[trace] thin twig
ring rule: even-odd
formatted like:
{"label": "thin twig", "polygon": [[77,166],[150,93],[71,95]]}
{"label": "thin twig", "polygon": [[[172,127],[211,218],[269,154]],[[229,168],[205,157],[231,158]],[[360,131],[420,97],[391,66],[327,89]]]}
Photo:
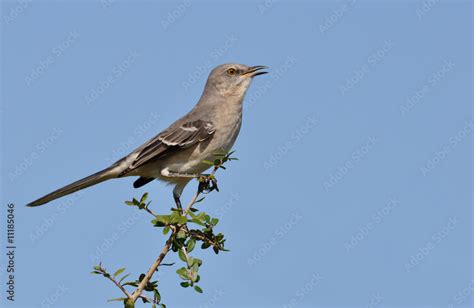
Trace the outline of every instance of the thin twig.
{"label": "thin twig", "polygon": [[158,215],[155,213],[147,207],[143,208],[149,213],[155,217]]}
{"label": "thin twig", "polygon": [[108,276],[104,276],[113,282],[127,297],[128,298],[132,297],[131,296],[131,294],[118,282],[111,276],[110,275],[106,275]]}
{"label": "thin twig", "polygon": [[198,232],[194,231],[196,230],[191,230],[187,232],[191,235],[191,236],[196,238],[197,239],[212,245],[213,246],[218,246],[217,243],[209,239],[203,235]]}
{"label": "thin twig", "polygon": [[[197,199],[201,193],[201,192],[198,184],[198,189],[197,191],[189,203],[185,210],[184,210],[182,215],[184,216],[187,215],[187,214],[193,205],[196,203]],[[210,176],[214,176],[214,175],[219,168],[220,167],[214,167],[213,171],[210,174]]]}
{"label": "thin twig", "polygon": [[185,246],[182,246],[181,248],[184,254],[185,254],[186,260],[189,260],[189,256],[187,250]]}
{"label": "thin twig", "polygon": [[150,298],[143,295],[141,295],[137,298],[141,298],[146,300],[151,303],[158,304],[155,300]]}
{"label": "thin twig", "polygon": [[184,210],[182,215],[185,216],[186,216],[188,212],[191,208],[196,202],[197,199],[201,193],[201,192],[198,187],[198,189],[197,192],[195,194],[188,205],[185,210]]}
{"label": "thin twig", "polygon": [[[151,300],[142,294],[145,287],[151,279],[153,275],[162,262],[166,255],[169,251],[171,247],[175,234],[179,231],[180,227],[173,228],[173,226],[169,226],[172,228],[172,233],[166,242],[160,254],[153,264],[149,269],[145,276],[138,286],[136,290],[130,295],[124,288],[114,281],[121,290],[126,294],[128,299],[134,303],[135,303],[138,298],[143,298],[149,301]],[[189,203],[186,208],[182,213],[183,216],[186,216],[191,208],[196,203],[197,199],[201,193],[199,186],[197,191]],[[145,210],[152,215],[156,217],[157,215],[151,210],[146,207],[145,206]],[[219,168],[216,165],[210,175],[213,176]],[[184,246],[183,251],[188,259],[188,255]],[[187,230],[186,224],[180,228]]]}
{"label": "thin twig", "polygon": [[143,290],[148,283],[152,277],[154,273],[162,262],[164,258],[170,249],[173,239],[175,234],[173,232],[166,242],[160,254],[148,271],[143,279],[140,283],[137,288],[131,296],[132,301],[134,302],[136,301],[138,297],[140,297]]}

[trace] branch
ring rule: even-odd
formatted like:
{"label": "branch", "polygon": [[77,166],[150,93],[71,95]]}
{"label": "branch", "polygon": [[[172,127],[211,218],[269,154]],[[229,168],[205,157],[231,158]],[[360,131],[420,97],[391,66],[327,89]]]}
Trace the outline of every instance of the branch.
{"label": "branch", "polygon": [[155,217],[157,216],[157,214],[153,212],[153,211],[148,208],[148,207],[147,205],[144,209],[149,213]]}
{"label": "branch", "polygon": [[[211,246],[216,254],[220,251],[227,251],[224,247],[225,237],[220,233],[215,235],[211,229],[218,223],[218,218],[212,218],[204,212],[197,214],[198,210],[191,208],[199,201],[198,198],[203,193],[208,193],[214,190],[218,191],[217,181],[214,176],[218,169],[226,169],[223,165],[225,162],[237,159],[229,157],[233,152],[220,155],[213,162],[207,161],[202,161],[214,166],[212,172],[207,175],[202,175],[198,178],[199,184],[196,192],[184,210],[177,212],[173,209],[171,215],[158,215],[148,208],[151,201],[147,202],[148,193],[146,193],[138,200],[134,198],[130,201],[124,201],[128,206],[136,206],[139,210],[144,210],[156,218],[151,222],[157,227],[164,227],[163,234],[167,234],[171,230],[171,234],[165,243],[159,255],[146,273],[140,275],[139,280],[120,283],[130,274],[124,275],[119,282],[114,278],[126,269],[121,267],[112,277],[101,265],[94,267],[94,274],[101,274],[110,280],[125,294],[126,298],[112,299],[115,300],[123,300],[125,308],[134,308],[136,302],[139,298],[146,302],[152,303],[155,305],[159,304],[164,307],[164,304],[160,304],[161,300],[161,296],[157,289],[157,281],[150,281],[160,265],[164,265],[163,260],[170,251],[175,251],[180,250],[178,254],[182,260],[186,262],[186,267],[182,267],[176,271],[181,278],[186,281],[181,283],[182,288],[193,287],[197,292],[202,293],[202,289],[196,284],[199,280],[198,270],[202,263],[200,259],[191,257],[189,254],[193,249],[197,239],[203,242],[201,248],[205,249]],[[189,230],[187,223],[190,222],[203,226],[203,230]],[[154,298],[152,299],[143,294],[144,291],[154,291]],[[132,286],[137,287],[133,293],[129,293],[124,286]],[[189,214],[193,219],[188,219]]]}
{"label": "branch", "polygon": [[[175,234],[179,231],[179,228],[173,229],[173,230],[173,231],[162,250],[162,251],[156,260],[145,275],[143,279],[140,283],[138,287],[132,295],[127,297],[134,303],[140,297],[143,290],[148,283],[170,249]],[[193,197],[181,215],[186,216],[189,211],[196,202],[197,199],[202,192],[201,184]],[[216,165],[210,175],[206,177],[207,179],[212,178],[216,172],[220,168]],[[145,207],[145,210],[151,214],[156,217],[157,215],[152,212],[152,211]],[[186,249],[183,246],[183,252],[187,255]]]}
{"label": "branch", "polygon": [[119,282],[115,280],[115,278],[108,273],[107,274],[106,270],[99,265],[99,268],[95,270],[102,272],[102,275],[114,283],[127,297],[128,298],[130,298],[131,295],[130,294]]}
{"label": "branch", "polygon": [[143,279],[140,283],[137,288],[131,296],[129,296],[129,298],[134,304],[139,297],[140,297],[143,290],[152,277],[154,273],[162,262],[164,258],[170,249],[175,233],[173,232],[166,242],[160,254],[148,271]]}
{"label": "branch", "polygon": [[107,278],[113,282],[127,297],[128,298],[130,298],[131,295],[130,294],[123,286],[112,277],[110,276],[106,276],[106,278]]}
{"label": "branch", "polygon": [[[187,215],[189,211],[195,203],[196,203],[197,199],[202,192],[202,190],[201,186],[202,185],[198,185],[198,188],[195,194],[182,214],[183,216]],[[214,177],[214,175],[219,168],[218,166],[215,166],[213,170],[209,176],[206,177],[209,178]],[[201,184],[201,182],[199,183]]]}

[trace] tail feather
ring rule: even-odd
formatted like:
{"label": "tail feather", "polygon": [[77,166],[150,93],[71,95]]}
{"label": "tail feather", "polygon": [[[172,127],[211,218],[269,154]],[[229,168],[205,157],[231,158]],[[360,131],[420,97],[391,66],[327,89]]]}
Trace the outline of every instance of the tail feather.
{"label": "tail feather", "polygon": [[26,205],[32,207],[38,206],[46,203],[61,197],[71,194],[77,191],[91,186],[102,182],[116,177],[116,173],[114,170],[116,166],[113,166],[86,177],[61,188],[38,199]]}

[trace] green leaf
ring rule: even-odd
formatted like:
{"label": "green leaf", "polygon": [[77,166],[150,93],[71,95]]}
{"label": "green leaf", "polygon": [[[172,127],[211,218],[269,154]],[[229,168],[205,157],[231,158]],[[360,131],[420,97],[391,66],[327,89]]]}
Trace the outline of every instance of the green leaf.
{"label": "green leaf", "polygon": [[156,303],[159,303],[161,300],[161,296],[157,289],[155,289],[154,292],[154,299]]}
{"label": "green leaf", "polygon": [[189,282],[181,282],[180,285],[185,288],[189,287],[190,286]]}
{"label": "green leaf", "polygon": [[152,223],[156,226],[165,226],[169,224],[170,224],[170,215],[157,215],[155,219],[152,220]]}
{"label": "green leaf", "polygon": [[184,280],[189,280],[189,277],[187,268],[183,267],[179,269],[175,272]]}
{"label": "green leaf", "polygon": [[203,160],[202,162],[206,164],[213,165],[214,165],[214,163],[208,160]]}
{"label": "green leaf", "polygon": [[127,299],[128,298],[115,298],[113,299],[109,299],[108,302],[117,301],[123,301]]}
{"label": "green leaf", "polygon": [[182,230],[178,231],[178,232],[176,236],[177,239],[182,239],[186,238],[186,232]]}
{"label": "green leaf", "polygon": [[187,218],[184,216],[182,216],[180,212],[174,211],[170,217],[170,219],[169,223],[172,224],[185,224],[187,222]]}
{"label": "green leaf", "polygon": [[202,202],[206,197],[203,197],[201,198],[194,202],[197,203]]}
{"label": "green leaf", "polygon": [[163,229],[163,234],[165,235],[169,233],[170,229],[170,227],[169,226],[165,226]]}
{"label": "green leaf", "polygon": [[214,226],[218,224],[219,220],[220,219],[214,218],[211,219],[211,224]]}
{"label": "green leaf", "polygon": [[181,248],[178,252],[178,255],[181,260],[185,262],[187,262],[187,260],[186,256]]}
{"label": "green leaf", "polygon": [[187,264],[189,268],[190,267],[193,265],[194,259],[193,257],[189,257],[187,260]]}
{"label": "green leaf", "polygon": [[131,206],[135,206],[135,204],[131,201],[125,201],[125,204]]}
{"label": "green leaf", "polygon": [[126,278],[129,276],[130,276],[130,274],[126,274],[126,275],[122,277],[119,281],[119,284]]}
{"label": "green leaf", "polygon": [[148,197],[148,192],[146,192],[141,198],[140,203],[142,203],[146,201]]}
{"label": "green leaf", "polygon": [[195,246],[196,242],[197,241],[193,238],[192,238],[188,241],[187,246],[188,253],[192,252]]}
{"label": "green leaf", "polygon": [[189,222],[194,223],[201,226],[205,226],[205,223],[201,222],[201,220],[196,219],[193,219],[189,220]]}
{"label": "green leaf", "polygon": [[120,274],[125,271],[125,268],[121,268],[117,270],[113,275],[115,277],[116,277]]}
{"label": "green leaf", "polygon": [[[174,263],[161,263],[160,266],[172,266],[176,263],[172,262]],[[158,272],[158,269],[157,270]]]}
{"label": "green leaf", "polygon": [[194,287],[195,291],[199,293],[203,293],[203,291],[199,286],[195,285]]}
{"label": "green leaf", "polygon": [[138,287],[138,283],[136,281],[130,282],[132,281],[128,282],[127,282],[122,285],[122,286],[126,286],[128,285],[136,287]]}
{"label": "green leaf", "polygon": [[192,263],[193,267],[196,263],[197,266],[201,266],[202,264],[202,260],[197,258],[194,258],[193,260],[193,265]]}
{"label": "green leaf", "polygon": [[180,217],[177,223],[181,225],[183,225],[187,223],[188,221],[186,216],[180,216]]}

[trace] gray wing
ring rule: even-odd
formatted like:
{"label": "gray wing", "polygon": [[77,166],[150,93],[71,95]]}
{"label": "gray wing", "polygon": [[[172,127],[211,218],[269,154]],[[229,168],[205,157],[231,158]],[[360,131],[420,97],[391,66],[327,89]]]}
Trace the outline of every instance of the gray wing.
{"label": "gray wing", "polygon": [[195,120],[176,126],[173,125],[148,141],[133,152],[131,154],[138,154],[134,161],[129,166],[126,170],[122,171],[119,176],[122,176],[139,167],[149,162],[163,157],[180,149],[187,148],[205,140],[212,136],[216,130],[211,121]]}

